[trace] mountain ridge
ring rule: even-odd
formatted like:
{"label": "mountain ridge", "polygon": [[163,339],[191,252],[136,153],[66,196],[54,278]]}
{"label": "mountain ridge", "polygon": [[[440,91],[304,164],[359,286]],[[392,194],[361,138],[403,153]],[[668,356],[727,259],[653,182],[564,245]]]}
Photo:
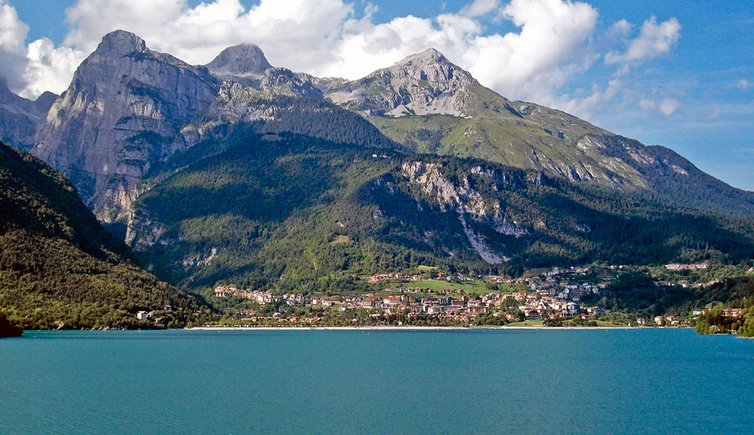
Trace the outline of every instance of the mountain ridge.
{"label": "mountain ridge", "polygon": [[[51,107],[33,152],[69,176],[100,219],[106,222],[125,222],[133,201],[149,188],[155,169],[177,152],[182,152],[203,141],[220,139],[242,121],[276,133],[296,123],[296,133],[324,137],[322,130],[306,120],[309,116],[327,124],[331,118],[347,119],[337,108],[360,115],[386,137],[381,142],[399,144],[400,149],[412,152],[479,158],[524,169],[542,170],[550,175],[681,205],[728,213],[751,215],[754,211],[754,193],[736,189],[699,172],[689,177],[688,161],[668,151],[652,148],[609,132],[566,113],[532,103],[512,101],[487,88],[435,49],[419,52],[357,80],[319,78],[269,64],[260,48],[250,43],[227,48],[206,66],[192,67],[171,56],[149,50],[143,40],[130,32],[116,31],[105,36],[100,46],[78,69],[70,88]],[[170,81],[151,74],[150,69],[169,71]],[[311,100],[330,102],[335,105],[316,107]],[[656,164],[663,159],[673,164]],[[96,87],[99,80],[108,85]]]}
{"label": "mountain ridge", "polygon": [[[662,264],[674,261],[695,261],[709,254],[738,261],[754,248],[754,233],[743,223],[695,211],[666,208],[648,200],[614,195],[607,190],[574,183],[538,172],[507,167],[481,160],[431,155],[412,155],[285,134],[273,137],[251,134],[237,137],[220,153],[195,161],[172,174],[135,202],[134,219],[129,225],[130,242],[140,259],[164,279],[191,288],[207,288],[221,282],[277,291],[330,292],[365,289],[363,276],[390,271],[410,271],[421,265],[474,274],[495,272],[515,275],[531,267],[607,262],[622,264]],[[179,205],[190,201],[196,205],[186,208]]]}

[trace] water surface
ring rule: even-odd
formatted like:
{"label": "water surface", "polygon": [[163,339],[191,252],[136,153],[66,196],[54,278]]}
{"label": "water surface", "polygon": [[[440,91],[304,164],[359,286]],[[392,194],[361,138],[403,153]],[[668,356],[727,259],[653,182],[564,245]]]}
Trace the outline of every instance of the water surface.
{"label": "water surface", "polygon": [[554,330],[366,331],[205,331],[27,332],[23,338],[0,340],[0,433],[498,433],[505,432],[528,433],[751,433],[754,427],[754,341],[728,337],[700,336],[689,330],[648,329],[644,330]]}

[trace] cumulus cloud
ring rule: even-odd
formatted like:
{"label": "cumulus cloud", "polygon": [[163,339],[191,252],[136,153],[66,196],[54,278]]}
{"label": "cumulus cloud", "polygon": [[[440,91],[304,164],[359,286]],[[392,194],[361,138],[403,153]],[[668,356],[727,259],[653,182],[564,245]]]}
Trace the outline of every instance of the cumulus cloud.
{"label": "cumulus cloud", "polygon": [[597,109],[613,100],[620,91],[623,86],[623,82],[618,79],[611,79],[606,86],[602,87],[596,84],[593,85],[590,92],[587,96],[579,97],[555,97],[553,105],[569,113],[578,114],[585,116],[589,116]]}
{"label": "cumulus cloud", "polygon": [[27,50],[26,63],[23,73],[23,77],[26,83],[20,95],[30,98],[34,98],[44,92],[50,90],[60,92],[68,87],[71,79],[71,72],[76,69],[84,57],[84,52],[66,46],[56,47],[48,38],[43,38],[30,43]]}
{"label": "cumulus cloud", "polygon": [[[616,64],[623,63],[628,64],[641,62],[645,60],[655,58],[663,54],[667,53],[676,46],[680,37],[681,26],[678,20],[673,17],[665,21],[658,24],[654,16],[643,22],[639,35],[635,39],[631,40],[625,52],[622,53],[613,51],[605,54],[605,62],[609,64]],[[623,31],[630,30],[626,23],[618,22],[616,30]]]}
{"label": "cumulus cloud", "polygon": [[315,2],[303,0],[264,0],[247,10],[239,0],[217,0],[189,7],[186,0],[112,0],[105,4],[97,0],[79,0],[68,11],[68,23],[72,28],[63,43],[86,51],[93,50],[103,35],[111,30],[121,29],[133,32],[144,38],[150,48],[170,53],[190,63],[203,64],[208,62],[223,49],[230,45],[246,42],[258,44],[274,64],[310,72],[319,65],[336,60],[338,54],[334,49],[334,44],[346,29],[358,27],[358,21],[353,19],[354,7],[340,0],[323,0]]}
{"label": "cumulus cloud", "polygon": [[0,58],[2,58],[2,62],[0,62],[0,75],[7,80],[8,84],[12,89],[16,89],[22,86],[24,82],[22,77],[23,69],[25,64],[26,50],[24,43],[29,29],[27,25],[20,20],[15,9],[10,5],[4,1],[0,0]]}
{"label": "cumulus cloud", "polygon": [[[375,22],[373,16],[376,6],[368,3],[362,7],[350,0],[261,0],[249,9],[238,0],[211,0],[192,6],[185,0],[77,0],[67,11],[68,33],[61,46],[56,47],[48,40],[42,39],[23,46],[28,28],[19,20],[11,6],[0,0],[0,19],[10,16],[14,26],[3,25],[2,29],[14,29],[8,45],[0,35],[1,50],[12,50],[20,58],[23,95],[34,96],[47,89],[57,92],[64,90],[79,62],[94,49],[104,34],[115,29],[132,31],[145,39],[150,48],[172,54],[192,64],[206,64],[226,46],[246,42],[255,43],[261,47],[272,64],[323,76],[336,76],[354,79],[391,64],[412,53],[433,47],[444,53],[451,61],[468,70],[483,84],[510,98],[530,100],[572,111],[582,115],[615,97],[623,82],[618,80],[593,85],[586,95],[563,96],[563,89],[573,78],[590,69],[606,51],[605,63],[637,63],[669,51],[677,42],[681,26],[675,18],[660,23],[653,17],[644,22],[636,39],[628,40],[634,26],[624,19],[616,22],[602,35],[597,33],[598,11],[588,3],[570,0],[473,0],[460,9],[430,17],[400,16],[385,22]],[[510,22],[515,29],[506,33],[489,32],[484,23],[489,17]],[[612,45],[598,49],[591,43],[601,37],[610,40]],[[625,52],[616,51],[615,42],[626,44]]]}

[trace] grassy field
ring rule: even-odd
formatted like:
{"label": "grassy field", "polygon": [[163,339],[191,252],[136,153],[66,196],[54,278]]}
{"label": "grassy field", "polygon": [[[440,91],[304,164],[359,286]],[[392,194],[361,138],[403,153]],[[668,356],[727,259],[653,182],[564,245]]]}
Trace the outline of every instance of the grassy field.
{"label": "grassy field", "polygon": [[484,284],[482,281],[473,281],[462,283],[449,282],[444,280],[423,280],[404,283],[402,285],[409,288],[426,289],[432,290],[436,292],[446,290],[457,292],[473,293],[476,294],[489,293],[490,291]]}
{"label": "grassy field", "polygon": [[408,288],[423,289],[432,290],[436,292],[443,291],[449,291],[454,294],[466,293],[479,295],[494,292],[511,292],[519,289],[515,287],[507,284],[499,285],[500,290],[492,290],[486,286],[486,282],[479,280],[468,281],[463,283],[451,282],[443,280],[423,280],[403,283],[401,285]]}
{"label": "grassy field", "polygon": [[350,237],[345,235],[338,235],[329,243],[332,245],[344,244],[348,244],[352,241]]}
{"label": "grassy field", "polygon": [[527,321],[509,323],[507,326],[514,326],[512,327],[518,326],[539,327],[545,326],[544,325],[543,320],[525,320]]}

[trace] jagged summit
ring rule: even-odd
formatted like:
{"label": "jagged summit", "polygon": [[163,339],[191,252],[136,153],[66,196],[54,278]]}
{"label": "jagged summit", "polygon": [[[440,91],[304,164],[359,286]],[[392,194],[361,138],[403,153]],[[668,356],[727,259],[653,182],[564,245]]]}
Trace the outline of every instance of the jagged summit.
{"label": "jagged summit", "polygon": [[68,89],[49,109],[44,126],[39,132],[32,152],[68,176],[88,205],[94,209],[103,220],[110,219],[126,207],[136,195],[138,183],[156,164],[185,145],[177,137],[180,130],[198,113],[206,109],[217,94],[217,80],[203,67],[192,66],[170,55],[150,50],[143,39],[127,31],[119,30],[106,34],[97,48],[79,66]]}
{"label": "jagged summit", "polygon": [[133,33],[123,30],[115,30],[103,36],[102,40],[95,51],[100,52],[106,52],[123,55],[134,52],[143,52],[148,50],[145,41],[141,38]]}
{"label": "jagged summit", "polygon": [[468,98],[470,85],[477,84],[470,74],[452,63],[441,52],[431,48],[411,55],[389,67],[377,70],[363,78],[346,84],[329,92],[326,96],[332,101],[353,110],[358,110],[373,114],[397,117],[413,115],[443,114],[466,117],[472,112],[473,101]]}
{"label": "jagged summit", "polygon": [[263,52],[257,45],[251,44],[239,44],[225,49],[206,66],[213,74],[220,75],[245,76],[249,75],[260,76],[264,74],[264,72],[273,67],[266,58]]}
{"label": "jagged summit", "polygon": [[45,91],[34,100],[34,105],[41,111],[46,114],[47,112],[54,102],[59,96],[54,93],[49,91]]}
{"label": "jagged summit", "polygon": [[394,64],[395,66],[402,65],[421,65],[444,64],[449,64],[450,62],[441,52],[433,48],[428,48],[426,50],[409,55]]}

